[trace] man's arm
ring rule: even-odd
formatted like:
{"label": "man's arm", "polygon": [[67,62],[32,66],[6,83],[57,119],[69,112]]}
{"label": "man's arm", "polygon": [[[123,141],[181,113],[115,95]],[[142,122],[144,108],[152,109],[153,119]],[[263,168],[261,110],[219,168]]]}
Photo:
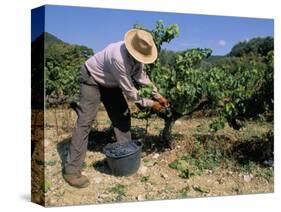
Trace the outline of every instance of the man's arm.
{"label": "man's arm", "polygon": [[119,85],[119,86],[127,97],[128,97],[128,99],[144,107],[152,107],[154,103],[154,101],[150,99],[140,97],[138,93],[138,91],[135,87],[132,81],[132,79],[130,75],[127,70],[128,70],[124,65],[124,64],[115,59],[113,59],[112,64],[114,68],[113,74],[117,81]]}
{"label": "man's arm", "polygon": [[152,96],[156,99],[160,99],[158,98],[162,97],[158,91],[158,89],[156,87],[151,81],[149,77],[144,70],[144,66],[143,64],[139,64],[139,67],[136,68],[139,70],[135,70],[135,72],[133,76],[133,79],[138,83],[141,85],[147,85],[151,84],[153,87]]}
{"label": "man's arm", "polygon": [[152,95],[154,99],[156,99],[159,103],[165,107],[168,107],[170,105],[166,98],[161,95],[158,91],[155,85],[153,84],[144,70],[144,65],[142,64],[141,63],[139,68],[138,66],[138,70],[135,70],[135,73],[133,77],[136,82],[142,85],[146,85],[151,84],[153,87]]}

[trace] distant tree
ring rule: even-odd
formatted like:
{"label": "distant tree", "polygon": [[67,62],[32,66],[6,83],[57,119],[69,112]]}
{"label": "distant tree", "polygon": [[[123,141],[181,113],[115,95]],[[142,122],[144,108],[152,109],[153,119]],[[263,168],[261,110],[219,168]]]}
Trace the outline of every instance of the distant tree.
{"label": "distant tree", "polygon": [[159,56],[159,61],[162,66],[170,66],[175,63],[176,57],[177,52],[172,51],[170,50],[164,49],[160,51]]}
{"label": "distant tree", "polygon": [[268,37],[270,36],[262,38],[263,37],[260,37],[254,38],[248,41],[239,42],[238,44],[234,45],[229,54],[228,55],[228,56],[232,56],[239,57],[247,55],[254,55],[265,56],[271,51],[274,49],[274,41],[273,37]]}

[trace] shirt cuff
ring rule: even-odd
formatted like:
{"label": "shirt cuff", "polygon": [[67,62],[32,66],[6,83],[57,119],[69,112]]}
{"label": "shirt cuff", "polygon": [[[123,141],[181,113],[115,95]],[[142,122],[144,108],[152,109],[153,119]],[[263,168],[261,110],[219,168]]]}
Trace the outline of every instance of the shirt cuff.
{"label": "shirt cuff", "polygon": [[153,93],[152,92],[152,96],[156,99],[158,99],[162,97],[162,95],[161,95],[157,92]]}
{"label": "shirt cuff", "polygon": [[143,101],[141,102],[143,102],[143,106],[146,107],[152,107],[154,103],[154,101],[150,99],[144,98],[143,97]]}

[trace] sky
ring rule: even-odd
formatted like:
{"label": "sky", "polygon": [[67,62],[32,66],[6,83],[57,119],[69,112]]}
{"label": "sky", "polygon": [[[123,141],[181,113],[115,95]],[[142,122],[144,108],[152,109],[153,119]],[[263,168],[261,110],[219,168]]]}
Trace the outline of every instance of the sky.
{"label": "sky", "polygon": [[[169,44],[165,44],[162,48],[176,51],[183,50],[190,48],[211,48],[213,51],[213,55],[226,55],[236,43],[256,37],[274,36],[274,23],[272,19],[246,18],[237,17],[217,16],[187,14],[160,12],[156,12],[93,8],[62,6],[54,6],[50,5],[45,7],[45,31],[50,33],[62,40],[69,43],[84,45],[90,47],[96,52],[100,51],[110,43],[119,41],[123,39],[125,32],[132,28],[134,24],[139,23],[149,29],[154,28],[156,21],[161,19],[167,27],[170,24],[178,24],[180,31],[179,37],[172,40]],[[32,36],[32,40],[36,38],[40,33],[40,21],[38,21],[38,16],[34,15],[35,19],[32,24],[33,29]]]}

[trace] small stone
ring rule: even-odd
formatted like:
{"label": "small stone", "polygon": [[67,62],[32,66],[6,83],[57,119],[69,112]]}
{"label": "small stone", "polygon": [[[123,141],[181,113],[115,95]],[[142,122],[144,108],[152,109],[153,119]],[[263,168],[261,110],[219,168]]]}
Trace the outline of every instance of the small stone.
{"label": "small stone", "polygon": [[94,179],[93,179],[96,184],[100,184],[102,182],[102,178],[100,177],[94,177]]}
{"label": "small stone", "polygon": [[145,166],[141,166],[138,171],[138,174],[143,175],[145,175],[147,171],[148,168]]}
{"label": "small stone", "polygon": [[145,162],[145,166],[150,167],[154,166],[156,163],[155,161],[150,161],[146,163]]}
{"label": "small stone", "polygon": [[183,123],[179,120],[178,119],[175,123],[175,125],[181,125]]}
{"label": "small stone", "polygon": [[103,199],[108,197],[110,195],[106,194],[101,194],[97,197]]}
{"label": "small stone", "polygon": [[244,181],[248,183],[249,182],[251,181],[252,177],[249,175],[244,175],[243,177]]}
{"label": "small stone", "polygon": [[50,142],[50,140],[46,139],[44,139],[44,147],[45,147],[49,146]]}
{"label": "small stone", "polygon": [[157,152],[156,154],[154,154],[152,158],[155,159],[156,159],[160,156]]}
{"label": "small stone", "polygon": [[211,170],[207,170],[208,175],[209,174],[212,174],[214,172]]}
{"label": "small stone", "polygon": [[165,173],[161,173],[160,176],[165,179],[169,178],[167,177],[169,176]]}
{"label": "small stone", "polygon": [[146,198],[142,195],[138,195],[137,198],[138,201],[144,201],[145,199]]}
{"label": "small stone", "polygon": [[232,171],[228,171],[228,175],[233,175],[233,172]]}

